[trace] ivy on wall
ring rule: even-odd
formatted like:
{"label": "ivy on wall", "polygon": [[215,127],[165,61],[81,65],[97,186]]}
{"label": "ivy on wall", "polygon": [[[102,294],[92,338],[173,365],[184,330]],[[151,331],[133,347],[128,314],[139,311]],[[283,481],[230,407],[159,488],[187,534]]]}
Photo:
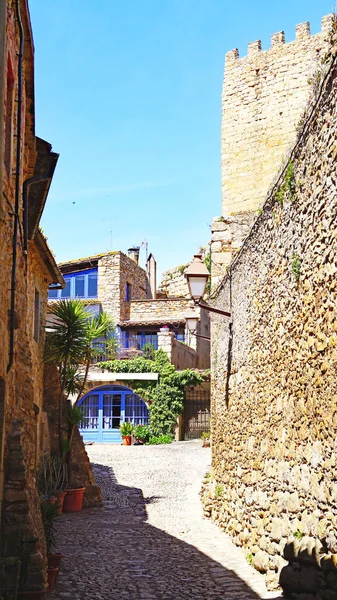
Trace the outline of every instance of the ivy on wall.
{"label": "ivy on wall", "polygon": [[152,381],[137,381],[137,388],[134,381],[128,381],[127,384],[132,387],[135,393],[141,396],[147,402],[150,412],[150,427],[153,434],[157,436],[172,433],[178,417],[182,412],[184,400],[184,388],[187,386],[193,386],[201,383],[206,379],[206,375],[187,369],[183,371],[177,371],[170,361],[166,353],[160,349],[154,353],[154,360],[139,358],[128,360],[115,360],[98,363],[100,367],[114,373],[158,373],[159,377],[158,382]]}

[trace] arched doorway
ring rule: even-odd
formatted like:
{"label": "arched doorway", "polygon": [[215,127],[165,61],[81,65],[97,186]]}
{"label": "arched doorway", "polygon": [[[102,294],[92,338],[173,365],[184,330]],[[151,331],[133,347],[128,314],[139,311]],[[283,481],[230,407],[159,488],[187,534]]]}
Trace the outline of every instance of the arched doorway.
{"label": "arched doorway", "polygon": [[142,424],[147,424],[149,420],[149,411],[143,399],[128,388],[124,386],[114,385],[95,388],[89,392],[78,402],[77,406],[81,408],[83,413],[83,418],[80,424],[79,428],[84,441],[89,441],[105,443],[121,443],[121,437],[119,429],[121,423],[126,421],[130,422],[134,425]]}

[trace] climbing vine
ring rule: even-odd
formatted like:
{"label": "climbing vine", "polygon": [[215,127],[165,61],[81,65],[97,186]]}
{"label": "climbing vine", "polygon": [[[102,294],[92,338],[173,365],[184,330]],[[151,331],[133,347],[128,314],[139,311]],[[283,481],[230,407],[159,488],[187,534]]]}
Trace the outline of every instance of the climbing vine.
{"label": "climbing vine", "polygon": [[294,169],[294,165],[291,160],[288,164],[285,175],[284,181],[282,185],[276,195],[276,199],[278,203],[282,206],[284,201],[285,195],[287,193],[290,200],[293,201],[294,199],[296,189]]}
{"label": "climbing vine", "polygon": [[167,355],[163,350],[156,350],[153,361],[142,357],[129,360],[114,360],[99,363],[99,366],[111,372],[122,373],[158,373],[159,377],[158,382],[152,381],[137,381],[137,388],[134,381],[128,381],[127,384],[133,387],[134,392],[141,396],[148,404],[150,412],[150,424],[151,432],[156,436],[171,434],[176,423],[177,417],[182,413],[184,398],[184,388],[187,386],[193,386],[205,381],[205,375],[187,369],[183,371],[176,371],[175,367],[171,364]]}

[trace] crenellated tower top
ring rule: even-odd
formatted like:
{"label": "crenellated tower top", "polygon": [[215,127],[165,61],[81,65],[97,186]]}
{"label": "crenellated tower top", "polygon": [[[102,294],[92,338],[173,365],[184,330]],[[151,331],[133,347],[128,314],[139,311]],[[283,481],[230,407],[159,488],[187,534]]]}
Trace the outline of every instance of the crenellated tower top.
{"label": "crenellated tower top", "polygon": [[237,48],[226,53],[222,101],[221,162],[222,173],[223,217],[256,209],[261,205],[289,147],[296,140],[296,129],[311,95],[310,81],[329,45],[329,34],[332,29],[334,14],[323,16],[321,31],[313,36],[310,32],[310,25],[307,21],[296,26],[296,40],[286,43],[283,31],[271,35],[271,47],[264,51],[260,40],[249,43],[247,56],[240,57]]}

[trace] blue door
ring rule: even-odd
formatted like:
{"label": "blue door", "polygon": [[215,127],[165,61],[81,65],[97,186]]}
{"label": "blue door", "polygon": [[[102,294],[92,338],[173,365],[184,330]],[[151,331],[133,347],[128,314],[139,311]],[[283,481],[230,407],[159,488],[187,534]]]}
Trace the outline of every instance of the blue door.
{"label": "blue door", "polygon": [[141,424],[148,424],[149,418],[149,411],[143,399],[128,388],[114,385],[97,388],[88,393],[79,401],[78,406],[82,409],[83,417],[79,428],[84,440],[88,441],[110,443],[121,443],[121,437],[119,428],[122,422],[129,421],[134,425]]}

